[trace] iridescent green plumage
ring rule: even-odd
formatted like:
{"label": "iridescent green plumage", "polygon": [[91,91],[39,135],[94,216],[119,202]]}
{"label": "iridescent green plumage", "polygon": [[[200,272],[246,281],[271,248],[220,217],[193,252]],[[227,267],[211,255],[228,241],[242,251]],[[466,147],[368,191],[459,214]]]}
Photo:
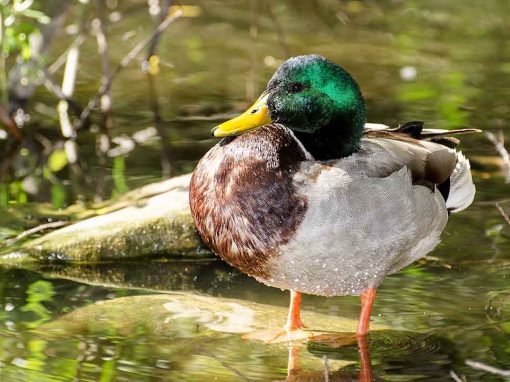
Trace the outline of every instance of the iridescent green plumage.
{"label": "iridescent green plumage", "polygon": [[285,62],[277,71],[268,84],[268,105],[270,114],[274,121],[282,124],[294,131],[298,137],[315,158],[329,159],[347,156],[356,151],[359,147],[363,132],[365,120],[365,110],[363,98],[357,84],[349,74],[338,65],[320,56],[313,55],[295,57]]}

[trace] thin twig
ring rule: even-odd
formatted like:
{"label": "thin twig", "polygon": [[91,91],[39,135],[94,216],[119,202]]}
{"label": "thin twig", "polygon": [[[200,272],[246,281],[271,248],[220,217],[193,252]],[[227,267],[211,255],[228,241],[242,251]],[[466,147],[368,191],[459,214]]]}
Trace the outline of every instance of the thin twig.
{"label": "thin twig", "polygon": [[14,138],[18,141],[22,139],[22,137],[21,133],[12,117],[9,114],[7,110],[4,106],[4,105],[0,103],[0,124],[4,125],[12,136]]}
{"label": "thin twig", "polygon": [[510,183],[510,156],[508,152],[504,146],[504,136],[502,131],[500,130],[497,137],[491,132],[485,132],[485,135],[489,141],[493,144],[496,150],[503,160],[504,166],[503,170],[505,171],[506,175],[506,183]]}
{"label": "thin twig", "polygon": [[[496,202],[492,201],[476,201],[478,202],[474,202],[473,205],[478,206],[487,206],[492,205]],[[509,203],[510,201],[510,199],[506,198],[507,199],[501,199],[497,201],[500,205],[503,204]]]}
{"label": "thin twig", "polygon": [[[157,46],[159,42],[162,32],[158,32],[151,40],[149,46],[147,57],[146,59],[149,60],[150,56],[151,56],[156,53]],[[172,0],[165,0],[163,5],[161,8],[159,15],[159,23],[161,23],[168,17],[168,13],[172,2]]]}
{"label": "thin twig", "polygon": [[44,69],[43,72],[45,77],[44,80],[44,84],[47,90],[51,92],[60,100],[68,100],[68,99],[64,94],[61,87],[56,83],[51,74],[47,69]]}
{"label": "thin twig", "polygon": [[[64,73],[61,90],[62,94],[65,98],[59,101],[57,108],[59,120],[63,137],[69,139],[73,139],[77,136],[75,130],[70,120],[68,112],[68,105],[67,98],[73,96],[79,57],[79,48],[74,48],[69,50]],[[71,163],[75,163],[69,155],[68,158]]]}
{"label": "thin twig", "polygon": [[85,34],[79,34],[75,40],[70,45],[51,65],[47,68],[48,73],[52,75],[58,71],[65,63],[66,62],[69,51],[74,48],[78,48],[85,42],[86,38]]}
{"label": "thin twig", "polygon": [[56,222],[51,222],[43,224],[40,225],[25,231],[18,235],[14,238],[9,240],[8,239],[6,244],[11,245],[21,240],[30,235],[40,232],[44,230],[53,229],[59,228],[64,226],[70,224],[70,222],[64,221],[54,221]]}
{"label": "thin twig", "polygon": [[120,63],[110,75],[107,81],[103,83],[87,106],[82,112],[78,123],[78,127],[81,127],[88,117],[93,109],[96,108],[102,96],[110,90],[113,81],[120,72],[124,68],[149,44],[170,26],[175,21],[183,15],[183,11],[179,9],[171,16],[165,19],[155,30],[152,35],[138,43],[122,60]]}
{"label": "thin twig", "polygon": [[82,109],[75,100],[71,97],[66,96],[62,91],[61,87],[56,83],[52,75],[47,69],[43,69],[44,79],[44,84],[47,90],[51,92],[55,95],[58,100],[63,100],[67,101],[69,105],[72,109],[74,114],[77,115],[81,114]]}
{"label": "thin twig", "polygon": [[[162,124],[162,119],[160,109],[156,77],[159,71],[151,72],[150,61],[152,56],[156,56],[157,48],[161,36],[161,32],[151,41],[146,58],[148,65],[147,76],[149,88],[149,105],[153,114],[153,119],[154,125],[161,140],[161,151],[160,156],[161,160],[162,172],[163,177],[169,178],[171,174],[171,155],[166,132]],[[167,17],[172,1],[170,0],[166,0],[163,5],[160,12],[160,22],[164,21],[165,17]]]}
{"label": "thin twig", "polygon": [[172,122],[177,121],[221,121],[230,119],[238,115],[240,113],[218,113],[220,114],[207,115],[209,116],[204,115],[182,116],[175,117],[167,120]]}
{"label": "thin twig", "polygon": [[[64,146],[64,150],[71,170],[78,180],[72,184],[78,196],[83,188],[77,184],[81,182],[86,184],[87,178],[80,166],[79,159],[79,148],[76,142],[77,134],[75,127],[71,122],[69,115],[69,103],[65,100],[60,100],[57,105],[58,116],[62,135],[65,139]],[[61,90],[66,99],[73,96],[77,72],[79,56],[79,48],[75,47],[69,50],[64,72]]]}
{"label": "thin twig", "polygon": [[465,362],[466,364],[474,369],[480,370],[488,372],[492,374],[498,375],[506,377],[510,377],[510,370],[505,370],[494,367],[477,361],[467,360]]}
{"label": "thin twig", "polygon": [[455,372],[456,371],[451,370],[449,374],[452,379],[456,382],[464,382],[463,379],[458,376]]}
{"label": "thin twig", "polygon": [[499,212],[502,216],[508,225],[510,226],[510,218],[508,214],[505,211],[500,205],[499,202],[496,202],[495,205]]}
{"label": "thin twig", "polygon": [[[106,173],[107,158],[106,157],[111,144],[109,130],[110,115],[112,102],[111,97],[111,92],[107,91],[100,99],[101,120],[99,124],[101,131],[96,137],[96,152],[99,164],[96,188],[96,200],[102,200],[105,195],[105,186],[104,181]],[[98,50],[101,60],[102,75],[101,82],[103,84],[107,83],[110,74],[109,56],[107,34],[107,20],[105,8],[106,8],[105,0],[96,0],[97,18],[91,23],[96,33],[96,38]]]}
{"label": "thin twig", "polygon": [[[106,35],[106,27],[107,29],[105,10],[105,0],[97,0],[97,13],[98,17],[93,21],[93,26],[95,30],[98,50],[101,59],[102,75],[101,81],[103,85],[107,82],[110,75],[108,52],[108,43]],[[101,109],[102,113],[106,114],[110,112],[111,98],[110,91],[109,89],[101,96]]]}
{"label": "thin twig", "polygon": [[0,6],[0,53],[1,51],[0,60],[0,102],[7,106],[9,101],[7,85],[6,57],[4,55],[5,34],[4,21],[4,6]]}

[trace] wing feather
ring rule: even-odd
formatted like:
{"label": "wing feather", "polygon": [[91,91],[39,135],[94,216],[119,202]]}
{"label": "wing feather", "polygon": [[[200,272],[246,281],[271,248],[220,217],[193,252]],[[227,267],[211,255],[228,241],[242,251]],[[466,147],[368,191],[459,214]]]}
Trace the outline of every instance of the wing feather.
{"label": "wing feather", "polygon": [[[384,146],[398,158],[395,162],[402,162],[411,169],[415,183],[429,182],[438,186],[444,196],[449,212],[456,212],[466,208],[472,203],[475,193],[475,188],[471,177],[469,161],[459,152],[455,152],[455,147],[459,144],[459,140],[454,136],[469,133],[481,132],[480,130],[470,128],[453,130],[427,129],[423,128],[423,122],[413,121],[404,124],[396,128],[391,128],[375,124],[365,124],[365,140],[373,140]],[[412,155],[403,155],[402,152],[412,152]],[[393,143],[384,143],[384,139]],[[385,164],[383,167],[392,167]],[[377,162],[376,157],[372,160]]]}

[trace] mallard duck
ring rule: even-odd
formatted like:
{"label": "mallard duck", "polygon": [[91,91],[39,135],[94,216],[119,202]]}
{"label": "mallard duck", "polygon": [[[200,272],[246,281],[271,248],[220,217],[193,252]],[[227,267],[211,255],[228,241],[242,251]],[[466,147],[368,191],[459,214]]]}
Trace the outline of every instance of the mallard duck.
{"label": "mallard duck", "polygon": [[424,129],[422,122],[410,122],[396,128],[365,123],[365,104],[358,85],[346,70],[322,56],[306,55],[291,58],[280,66],[257,101],[242,115],[216,126],[212,131],[214,137],[223,138],[199,162],[193,174],[190,186],[190,206],[197,229],[204,242],[221,258],[241,271],[270,286],[290,290],[290,308],[285,330],[290,331],[304,328],[300,315],[301,293],[325,296],[360,295],[361,311],[357,335],[367,334],[376,289],[387,275],[394,273],[434,250],[450,215],[471,205],[475,192],[468,160],[454,148],[459,141],[451,135],[475,131],[471,129],[449,131]]}

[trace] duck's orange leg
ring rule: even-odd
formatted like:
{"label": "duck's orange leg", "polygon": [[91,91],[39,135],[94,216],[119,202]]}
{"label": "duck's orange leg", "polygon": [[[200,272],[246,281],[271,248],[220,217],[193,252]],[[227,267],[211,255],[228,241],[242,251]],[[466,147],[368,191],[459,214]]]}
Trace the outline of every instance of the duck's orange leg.
{"label": "duck's orange leg", "polygon": [[360,357],[360,363],[359,382],[371,382],[374,380],[373,375],[371,360],[369,349],[369,345],[368,343],[367,336],[357,336],[358,350]]}
{"label": "duck's orange leg", "polygon": [[294,375],[298,376],[300,369],[301,371],[301,367],[299,359],[299,348],[293,344],[289,343],[288,355],[287,376],[289,380]]}
{"label": "duck's orange leg", "polygon": [[300,318],[300,313],[301,293],[299,292],[291,291],[291,296],[287,322],[283,329],[275,330],[266,330],[249,333],[243,336],[244,339],[255,340],[259,340],[268,343],[275,343],[301,340],[305,340],[311,336],[311,332],[307,332],[300,329],[306,328],[305,327]]}
{"label": "duck's orange leg", "polygon": [[369,325],[373,304],[375,299],[376,289],[374,288],[368,288],[360,295],[361,303],[361,312],[357,330],[356,335],[360,336],[364,336],[368,333],[369,329]]}
{"label": "duck's orange leg", "polygon": [[290,303],[287,322],[285,326],[285,330],[297,330],[305,328],[305,327],[301,320],[300,315],[301,293],[291,290]]}

